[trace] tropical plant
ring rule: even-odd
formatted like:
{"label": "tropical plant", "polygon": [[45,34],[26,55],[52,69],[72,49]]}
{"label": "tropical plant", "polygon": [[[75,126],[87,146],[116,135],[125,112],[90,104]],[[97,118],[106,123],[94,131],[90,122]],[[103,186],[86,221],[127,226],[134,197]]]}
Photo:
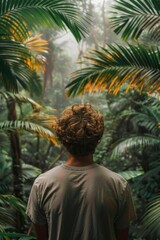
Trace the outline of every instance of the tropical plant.
{"label": "tropical plant", "polygon": [[[82,38],[86,31],[86,25],[84,22],[88,18],[84,18],[79,12],[74,4],[63,0],[59,1],[43,0],[39,2],[30,0],[28,1],[16,1],[14,0],[10,2],[0,0],[0,5],[1,9],[0,24],[0,88],[12,92],[17,92],[22,89],[29,89],[30,83],[33,84],[39,76],[36,74],[37,66],[39,71],[39,63],[44,63],[42,53],[46,52],[46,41],[39,40],[38,37],[33,37],[29,39],[30,31],[38,30],[38,26],[57,26],[61,29],[69,29],[78,41]],[[13,161],[13,166],[20,166],[20,148],[19,137],[17,133],[10,132],[10,138]],[[8,121],[15,121],[17,117],[16,114],[16,105],[13,99],[7,103],[8,113]],[[16,168],[15,171],[17,178],[20,173]],[[19,195],[18,191],[16,191],[16,195]],[[38,54],[38,60],[37,57],[37,52]]]}
{"label": "tropical plant", "polygon": [[[0,20],[0,87],[2,91],[17,92],[24,89],[31,91],[31,85],[34,85],[35,89],[39,88],[39,77],[37,74],[44,64],[44,60],[43,53],[46,53],[47,47],[47,42],[43,40],[39,40],[40,35],[36,36],[31,35],[31,31],[38,31],[39,26],[44,26],[57,27],[64,30],[69,29],[79,42],[86,32],[86,24],[87,18],[82,16],[79,12],[75,4],[64,0],[57,1],[55,0],[44,0],[40,1],[34,0],[24,1],[26,0],[19,1],[15,0],[11,1],[6,1],[0,0],[0,7],[1,11]],[[14,179],[14,195],[21,197],[23,196],[21,180],[22,171],[21,150],[18,132],[12,130],[17,128],[29,130],[33,132],[36,132],[48,138],[52,141],[53,139],[53,132],[45,127],[42,126],[42,116],[41,119],[41,124],[37,125],[35,123],[35,114],[31,121],[31,116],[29,122],[26,120],[18,120],[17,117],[16,99],[20,102],[17,96],[9,95],[7,98],[5,94],[0,93],[6,98],[8,113],[8,121],[1,123],[1,129],[6,129],[8,134],[10,137],[12,161],[12,167]],[[43,122],[46,122],[47,118],[43,116]],[[24,102],[24,97],[20,99]],[[33,102],[28,101],[35,106]]]}
{"label": "tropical plant", "polygon": [[[104,91],[106,88],[110,92],[117,94],[122,86],[127,83],[126,87],[127,91],[130,89],[140,89],[140,91],[152,92],[159,91],[159,86],[160,72],[159,68],[160,58],[160,53],[158,45],[146,48],[147,47],[139,44],[127,44],[127,46],[115,45],[110,45],[97,51],[92,51],[91,56],[87,57],[85,62],[88,66],[78,70],[72,75],[71,82],[67,85],[68,91],[68,95],[74,96],[80,93],[94,91]],[[149,33],[154,31],[154,35],[159,43],[160,9],[160,4],[158,0],[139,0],[130,1],[124,0],[115,0],[115,4],[113,7],[114,11],[112,12],[111,23],[116,33],[121,33],[123,39],[127,40],[131,39],[135,40],[135,43],[138,43],[138,39],[144,32],[149,31]]]}
{"label": "tropical plant", "polygon": [[[123,87],[128,91],[129,89],[134,90],[138,89],[140,92],[155,93],[159,93],[160,81],[160,71],[159,67],[160,61],[160,51],[159,47],[160,37],[160,2],[157,0],[115,0],[115,3],[112,7],[111,25],[115,32],[120,35],[123,40],[128,41],[121,45],[113,44],[100,49],[97,51],[92,51],[90,55],[86,57],[84,62],[86,65],[72,74],[71,81],[67,86],[67,91],[69,96],[75,96],[87,92],[102,91],[107,90],[107,93],[112,93],[116,95]],[[134,132],[132,128],[131,134],[122,137],[125,138],[115,147],[113,154],[117,156],[119,152],[131,155],[136,154],[136,157],[141,161],[141,165],[146,175],[137,178],[137,188],[139,184],[140,197],[143,203],[150,201],[151,197],[155,196],[158,192],[159,172],[159,108],[155,108],[147,103],[147,105],[137,113],[131,113],[134,115],[128,115],[128,120],[132,119],[132,126],[137,125]],[[159,238],[157,215],[154,219],[155,210],[157,206],[157,212],[160,204],[157,199],[153,205],[148,205],[148,210],[145,214],[143,228],[147,230],[145,236],[147,235],[152,238]],[[148,36],[148,42],[143,44],[144,37]],[[153,162],[153,156],[157,160]],[[150,39],[155,41],[149,42]],[[151,230],[151,235],[148,234]]]}
{"label": "tropical plant", "polygon": [[[14,101],[19,107],[19,112],[17,106],[16,108],[17,120],[4,121],[0,122],[0,132],[3,131],[4,136],[4,132],[12,134],[16,135],[20,131],[24,130],[32,133],[36,133],[37,136],[46,138],[48,140],[53,144],[57,144],[53,131],[53,127],[56,117],[52,115],[43,114],[42,110],[42,106],[41,106],[33,100],[31,98],[23,96],[19,94],[15,94],[8,92],[0,92],[0,98],[6,100],[6,102]],[[1,191],[3,195],[7,193],[15,193],[16,195],[15,201],[17,200],[17,204],[19,198],[24,199],[25,188],[24,188],[25,179],[32,178],[36,176],[41,172],[38,169],[30,165],[23,163],[21,159],[21,151],[20,154],[20,161],[15,163],[8,160],[6,162],[4,155],[6,151],[3,147],[3,140],[0,145],[2,150],[0,153],[1,157],[1,165],[2,169],[1,174],[2,179],[1,180],[0,189],[6,191]],[[33,110],[26,116],[23,111],[22,104],[25,103],[31,105]],[[23,225],[24,217],[18,213],[17,218],[19,215],[19,221],[17,221],[19,230]],[[5,213],[7,207],[10,203],[8,201],[8,205],[0,204],[2,209],[2,220]],[[8,223],[12,223],[7,220],[12,215],[8,214],[8,217],[4,217]],[[4,163],[7,163],[6,168]],[[14,184],[9,184],[12,182]],[[25,187],[27,187],[26,183]],[[1,194],[0,197],[1,200]],[[18,208],[15,209],[18,210]]]}
{"label": "tropical plant", "polygon": [[[117,131],[121,136],[115,142],[115,138],[111,143],[112,153],[111,159],[126,159],[130,156],[131,162],[130,170],[125,171],[119,173],[127,179],[134,178],[131,180],[135,183],[131,186],[135,190],[139,203],[139,207],[138,211],[140,216],[144,215],[144,220],[137,224],[142,227],[140,232],[140,236],[148,236],[152,239],[159,237],[158,227],[157,222],[155,214],[156,204],[157,202],[157,212],[159,207],[158,202],[159,195],[160,169],[160,150],[159,146],[160,142],[159,138],[160,134],[160,129],[158,128],[159,122],[160,105],[159,98],[145,96],[143,101],[139,99],[132,100],[132,107],[130,103],[129,109],[121,112],[119,117],[121,120],[116,127],[117,127]],[[157,199],[154,206],[152,204],[152,199],[153,197]],[[127,125],[124,129],[123,124]],[[149,230],[148,228],[148,224],[150,224]],[[153,220],[155,215],[155,222]],[[153,224],[151,224],[151,220],[152,219]],[[134,106],[134,109],[131,108]],[[151,201],[151,205],[149,204]],[[151,216],[150,220],[149,218]]]}
{"label": "tropical plant", "polygon": [[[15,212],[15,210],[19,212],[25,217],[25,205],[23,201],[10,194],[0,194],[0,209],[1,213],[0,218],[0,230],[3,231],[4,227],[2,226],[13,225],[14,225],[16,221],[16,215],[14,218],[13,216]],[[7,214],[6,212],[6,208],[8,208]]]}
{"label": "tropical plant", "polygon": [[[44,52],[44,45],[47,45],[43,42],[39,47],[40,42],[39,42],[34,38],[28,40],[30,34],[29,30],[33,31],[38,29],[39,26],[43,26],[48,25],[53,27],[57,26],[62,29],[69,29],[73,34],[78,41],[82,38],[86,31],[86,27],[85,20],[79,13],[76,7],[73,3],[69,3],[63,0],[59,1],[53,1],[49,0],[45,1],[22,1],[18,2],[14,0],[9,5],[7,1],[0,1],[1,10],[0,23],[0,57],[1,67],[0,72],[2,73],[1,80],[1,85],[5,87],[7,91],[18,91],[20,84],[24,88],[28,85],[33,76],[34,71],[32,70],[35,69],[28,64],[28,59],[34,58],[30,55],[34,43],[34,50]],[[41,46],[43,45],[43,50],[41,50]]]}

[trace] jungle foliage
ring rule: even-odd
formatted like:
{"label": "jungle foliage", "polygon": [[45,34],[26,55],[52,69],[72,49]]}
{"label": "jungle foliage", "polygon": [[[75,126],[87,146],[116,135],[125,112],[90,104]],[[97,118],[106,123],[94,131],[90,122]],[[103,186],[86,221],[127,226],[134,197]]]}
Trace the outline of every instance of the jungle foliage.
{"label": "jungle foliage", "polygon": [[[129,181],[132,187],[138,218],[131,228],[130,233],[130,239],[159,239],[160,235],[159,217],[160,207],[159,199],[160,179],[160,125],[159,120],[160,112],[159,89],[160,69],[160,52],[159,47],[160,35],[159,31],[160,19],[160,0],[113,0],[112,10],[108,14],[106,8],[107,4],[104,0],[97,10],[90,0],[77,1],[33,0],[16,0],[8,1],[0,0],[1,13],[0,20],[0,153],[0,239],[35,239],[32,229],[25,214],[26,204],[31,187],[36,176],[65,160],[65,150],[58,143],[53,131],[53,126],[57,113],[73,102],[90,102],[99,108],[104,113],[105,119],[105,134],[95,153],[95,161],[106,166],[120,174]],[[62,30],[68,29],[79,43],[77,59],[83,63],[72,75],[71,82],[68,76],[73,69],[73,61],[66,50],[67,46],[65,40],[58,44],[56,39],[62,36]],[[65,85],[68,95],[76,98],[65,98]],[[90,17],[94,23],[87,27],[90,22]],[[107,19],[106,15],[110,15],[110,20]],[[115,33],[110,29],[110,24]],[[82,55],[86,56],[83,61]]]}

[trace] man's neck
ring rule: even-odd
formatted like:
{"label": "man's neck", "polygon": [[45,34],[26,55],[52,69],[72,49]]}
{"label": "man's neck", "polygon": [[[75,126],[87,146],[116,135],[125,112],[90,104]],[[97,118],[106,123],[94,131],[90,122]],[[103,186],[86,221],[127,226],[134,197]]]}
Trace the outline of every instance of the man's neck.
{"label": "man's neck", "polygon": [[93,160],[93,154],[90,154],[86,156],[75,156],[69,153],[68,156],[66,163],[66,165],[71,166],[86,166],[94,163]]}

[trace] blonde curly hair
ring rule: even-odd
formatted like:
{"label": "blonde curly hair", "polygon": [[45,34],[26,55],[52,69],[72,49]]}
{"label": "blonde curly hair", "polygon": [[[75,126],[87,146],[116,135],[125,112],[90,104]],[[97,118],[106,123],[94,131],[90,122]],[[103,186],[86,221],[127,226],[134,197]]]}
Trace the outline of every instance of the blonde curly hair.
{"label": "blonde curly hair", "polygon": [[100,140],[103,134],[104,128],[104,120],[102,114],[92,106],[89,104],[73,104],[75,105],[69,107],[63,111],[60,117],[57,121],[55,128],[55,132],[57,136],[61,142],[66,148],[70,153],[76,156],[82,156],[87,155],[94,152],[99,140]]}

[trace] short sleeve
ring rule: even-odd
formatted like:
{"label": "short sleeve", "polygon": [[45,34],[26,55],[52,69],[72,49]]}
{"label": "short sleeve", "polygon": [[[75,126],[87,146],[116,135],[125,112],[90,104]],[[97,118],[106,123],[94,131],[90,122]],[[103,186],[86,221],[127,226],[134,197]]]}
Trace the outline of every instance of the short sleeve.
{"label": "short sleeve", "polygon": [[38,193],[39,189],[39,185],[35,183],[34,183],[31,190],[27,206],[26,213],[33,223],[39,225],[45,225],[47,223],[45,213],[41,207],[40,208]]}
{"label": "short sleeve", "polygon": [[118,230],[119,229],[128,227],[130,222],[131,221],[136,219],[136,214],[135,209],[131,192],[130,188],[128,183],[126,183],[126,186],[122,194],[119,206],[118,213],[115,224],[115,226]]}

